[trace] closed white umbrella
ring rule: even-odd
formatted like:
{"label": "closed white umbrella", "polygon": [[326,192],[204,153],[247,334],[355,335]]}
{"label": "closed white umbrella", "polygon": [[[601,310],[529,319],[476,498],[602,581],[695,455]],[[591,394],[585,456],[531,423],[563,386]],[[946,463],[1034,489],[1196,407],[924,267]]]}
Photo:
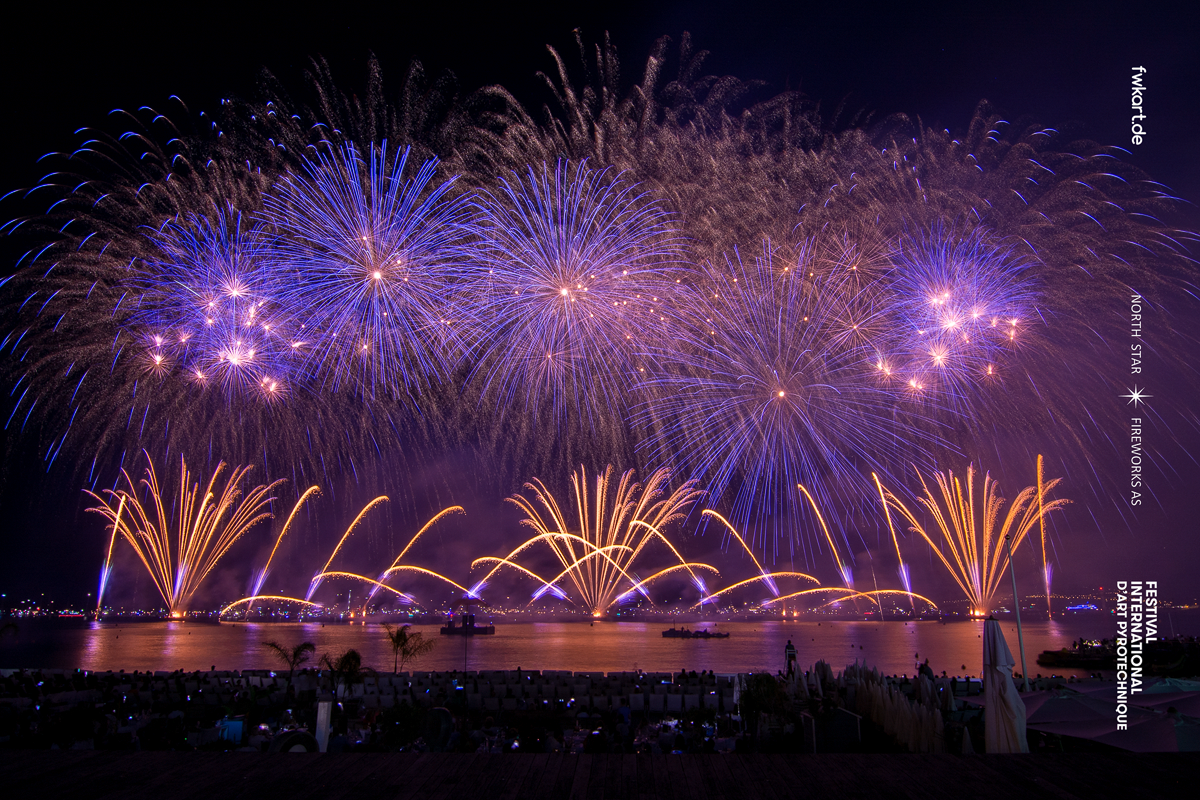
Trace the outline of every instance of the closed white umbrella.
{"label": "closed white umbrella", "polygon": [[990,618],[985,621],[983,639],[983,674],[985,685],[985,748],[987,753],[1006,753],[1029,752],[1026,735],[1026,713],[1025,706],[1013,681],[1012,670],[1015,662],[1004,638],[998,621]]}
{"label": "closed white umbrella", "polygon": [[924,675],[919,675],[916,682],[915,689],[915,700],[920,703],[930,704],[931,705],[935,703],[936,694],[934,690],[933,685],[929,678]]}

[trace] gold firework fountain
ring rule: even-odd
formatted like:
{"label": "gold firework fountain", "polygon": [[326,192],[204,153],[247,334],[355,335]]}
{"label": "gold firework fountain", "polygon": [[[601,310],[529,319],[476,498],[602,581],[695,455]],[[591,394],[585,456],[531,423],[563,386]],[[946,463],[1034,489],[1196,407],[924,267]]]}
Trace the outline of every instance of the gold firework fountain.
{"label": "gold firework fountain", "polygon": [[911,531],[925,540],[971,603],[973,616],[984,616],[992,609],[993,599],[1008,563],[1005,539],[1011,535],[1011,547],[1014,551],[1035,527],[1041,525],[1047,515],[1062,508],[1070,502],[1066,499],[1046,500],[1045,496],[1061,482],[1061,478],[1043,483],[1040,468],[1038,484],[1020,491],[1001,518],[1005,500],[1000,494],[998,483],[986,472],[983,477],[982,493],[976,498],[976,469],[971,464],[967,471],[965,483],[948,470],[934,473],[937,491],[931,488],[923,476],[918,475],[924,495],[916,499],[935,523],[927,528],[897,496],[880,486],[885,509],[894,509],[909,523]]}
{"label": "gold firework fountain", "polygon": [[[614,605],[639,593],[648,599],[647,586],[666,576],[686,572],[702,594],[707,594],[701,572],[720,573],[708,564],[688,562],[663,534],[665,527],[684,518],[687,509],[703,494],[692,480],[667,494],[670,472],[664,468],[651,475],[644,487],[635,481],[634,470],[626,471],[614,485],[614,468],[610,465],[594,479],[594,488],[589,493],[589,478],[584,467],[572,473],[569,515],[541,480],[535,478],[524,487],[533,497],[518,494],[507,499],[526,515],[522,522],[536,534],[503,557],[482,557],[472,563],[472,568],[490,568],[486,574],[470,591],[477,594],[497,572],[507,567],[534,579],[540,584],[532,599],[537,599],[549,593],[581,607],[595,617],[602,617]],[[540,543],[550,550],[562,569],[548,580],[516,561]],[[647,547],[657,541],[668,549],[676,563],[642,578],[634,570]]]}
{"label": "gold firework fountain", "polygon": [[[234,469],[220,490],[218,484],[226,468],[225,462],[220,463],[202,490],[200,481],[194,482],[185,462],[181,457],[180,475],[175,503],[163,490],[148,452],[146,477],[138,483],[123,469],[125,487],[105,491],[101,494],[86,492],[100,504],[88,509],[105,517],[111,524],[112,536],[104,570],[107,580],[114,544],[119,538],[129,544],[145,567],[171,616],[182,616],[199,587],[238,539],[259,522],[272,517],[267,508],[275,498],[267,495],[283,481],[254,487],[243,495],[240,486],[252,469],[249,465]],[[176,509],[172,519],[167,512],[168,506]],[[146,504],[139,498],[139,494],[146,494]]]}

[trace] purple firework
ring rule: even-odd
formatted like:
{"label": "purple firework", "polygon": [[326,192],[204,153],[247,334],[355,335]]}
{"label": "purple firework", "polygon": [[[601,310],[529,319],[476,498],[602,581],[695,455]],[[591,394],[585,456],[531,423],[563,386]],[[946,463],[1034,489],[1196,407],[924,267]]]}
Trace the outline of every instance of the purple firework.
{"label": "purple firework", "polygon": [[468,198],[452,194],[454,178],[437,183],[437,159],[427,160],[414,171],[408,168],[409,149],[389,155],[386,142],[361,154],[353,144],[323,152],[305,162],[303,173],[285,175],[265,202],[266,218],[282,236],[275,256],[289,286],[285,298],[303,318],[297,332],[310,374],[333,387],[349,386],[367,394],[407,392],[444,376],[459,358],[463,322],[452,314],[448,299],[461,272],[469,210]]}
{"label": "purple firework", "polygon": [[200,386],[219,385],[230,394],[250,394],[270,401],[284,395],[297,363],[288,309],[280,303],[277,276],[267,265],[267,243],[260,229],[246,224],[240,215],[220,210],[213,219],[193,214],[165,224],[150,237],[158,256],[135,263],[132,285],[137,294],[137,309],[127,321],[136,341],[143,343],[145,365],[150,372],[163,376],[176,373]]}
{"label": "purple firework", "polygon": [[475,372],[500,407],[523,406],[527,410],[550,405],[556,418],[581,417],[593,422],[596,412],[621,408],[627,387],[645,366],[641,354],[668,328],[669,298],[678,288],[674,274],[680,243],[668,214],[635,184],[623,180],[615,171],[590,169],[585,162],[558,161],[552,171],[548,165],[500,180],[500,190],[483,197],[480,223],[482,264],[472,299],[481,305],[477,335],[481,352]]}
{"label": "purple firework", "polygon": [[643,446],[653,463],[678,462],[710,488],[710,502],[717,507],[728,504],[735,527],[750,531],[763,552],[778,559],[782,543],[790,559],[801,549],[810,561],[818,537],[800,534],[806,503],[798,485],[807,485],[824,505],[865,485],[871,470],[881,471],[909,453],[911,443],[930,444],[939,440],[920,403],[909,403],[907,390],[879,379],[871,332],[885,326],[887,306],[874,296],[877,287],[848,266],[831,270],[807,245],[781,264],[768,247],[748,265],[738,257],[720,268],[710,267],[690,289],[689,315],[672,346],[654,354],[661,367],[639,384],[644,396],[635,417],[647,436]]}
{"label": "purple firework", "polygon": [[1037,296],[1031,280],[1031,261],[991,242],[977,229],[961,233],[940,226],[931,231],[905,238],[896,249],[890,291],[895,297],[894,341],[881,348],[878,367],[930,392],[936,392],[959,409],[968,409],[972,390],[984,385],[996,374],[1002,359],[1030,335]]}

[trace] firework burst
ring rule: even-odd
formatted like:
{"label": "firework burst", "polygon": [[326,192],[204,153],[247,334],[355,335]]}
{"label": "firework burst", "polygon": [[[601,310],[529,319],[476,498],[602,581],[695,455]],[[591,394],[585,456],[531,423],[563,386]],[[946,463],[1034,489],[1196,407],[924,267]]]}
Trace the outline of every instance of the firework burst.
{"label": "firework burst", "polygon": [[365,393],[410,391],[444,376],[458,357],[462,320],[456,319],[446,301],[461,270],[462,246],[468,214],[467,198],[452,195],[453,179],[436,184],[437,159],[429,159],[414,171],[407,169],[409,150],[390,155],[385,142],[362,153],[352,144],[307,160],[301,173],[285,175],[265,201],[266,215],[282,236],[276,255],[276,269],[295,280],[286,300],[306,317],[294,333],[293,347],[309,354],[307,371],[335,387],[348,383]]}
{"label": "firework burst", "polygon": [[670,271],[679,258],[679,242],[664,211],[638,187],[610,171],[589,168],[586,163],[558,162],[552,170],[547,166],[500,179],[500,190],[485,197],[480,224],[482,264],[473,296],[483,303],[477,340],[482,344],[476,373],[501,409],[513,406],[534,409],[548,405],[559,423],[572,416],[594,423],[598,412],[621,412],[627,386],[645,366],[639,354],[666,329],[668,300],[675,286]]}
{"label": "firework burst", "polygon": [[142,343],[147,371],[164,378],[173,372],[199,386],[220,385],[229,395],[246,394],[269,401],[283,397],[298,362],[289,310],[279,301],[277,276],[264,262],[268,247],[264,233],[231,211],[218,210],[213,220],[195,213],[179,221],[169,221],[152,236],[156,257],[140,260],[129,282],[138,299],[126,326],[133,340]]}
{"label": "firework burst", "polygon": [[812,485],[825,505],[835,484],[858,485],[862,469],[891,462],[896,452],[917,440],[935,444],[936,437],[905,419],[923,407],[900,408],[910,393],[905,385],[893,386],[878,376],[878,357],[870,332],[883,324],[883,310],[855,270],[819,274],[808,247],[783,262],[767,247],[761,255],[748,263],[736,258],[721,269],[708,269],[693,286],[688,318],[671,349],[657,354],[663,368],[639,384],[646,398],[638,410],[639,423],[650,432],[644,447],[653,462],[680,460],[694,475],[705,476],[714,501],[730,503],[734,524],[744,531],[752,518],[760,522],[752,542],[772,559],[778,557],[781,542],[786,556],[812,558],[808,538],[800,536],[801,484]]}
{"label": "firework burst", "polygon": [[938,227],[922,234],[903,238],[896,251],[889,289],[895,299],[895,341],[879,355],[878,368],[910,384],[937,393],[960,413],[971,414],[978,393],[1000,369],[1020,341],[1024,342],[1037,299],[1030,280],[1032,264],[1015,253],[989,243],[978,227],[961,234]]}

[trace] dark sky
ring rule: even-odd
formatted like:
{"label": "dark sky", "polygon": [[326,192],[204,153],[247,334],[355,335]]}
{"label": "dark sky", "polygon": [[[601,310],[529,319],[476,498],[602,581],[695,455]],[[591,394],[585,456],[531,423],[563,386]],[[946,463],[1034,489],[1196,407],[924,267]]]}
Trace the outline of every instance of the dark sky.
{"label": "dark sky", "polygon": [[[1173,14],[1130,3],[992,3],[979,10],[964,2],[911,10],[902,5],[727,2],[558,4],[548,9],[493,4],[484,10],[451,3],[398,3],[372,8],[345,2],[330,4],[320,14],[287,10],[287,4],[270,4],[270,10],[223,10],[208,4],[159,4],[137,13],[91,7],[78,12],[50,3],[28,4],[0,26],[0,84],[3,88],[3,158],[0,162],[0,193],[38,180],[37,158],[48,151],[72,147],[74,129],[99,122],[112,108],[159,104],[178,94],[197,112],[228,94],[252,95],[260,69],[267,68],[290,86],[299,86],[311,55],[324,55],[345,87],[362,82],[367,54],[372,51],[397,81],[411,57],[422,59],[431,74],[453,68],[465,90],[499,82],[535,108],[546,99],[533,73],[553,67],[544,45],[570,51],[574,27],[593,41],[608,30],[622,55],[628,82],[636,80],[653,40],[690,30],[697,48],[711,50],[706,71],[765,81],[764,97],[786,88],[801,88],[830,111],[844,101],[849,109],[916,115],[929,124],[961,131],[983,97],[1011,118],[1031,116],[1052,127],[1077,126],[1091,138],[1132,149],[1130,160],[1189,200],[1200,200],[1200,163],[1196,148],[1200,119],[1200,27],[1197,14]],[[22,521],[20,531],[0,508],[5,558],[0,570],[0,592],[54,591],[67,597],[93,585],[99,551],[89,521],[64,569],[48,568],[50,555]],[[1185,593],[1200,588],[1190,567],[1196,552],[1196,526],[1181,524],[1187,498],[1172,490],[1165,512],[1144,524],[1174,531],[1170,538],[1127,548],[1125,564],[1174,576]],[[1136,148],[1129,143],[1129,72],[1136,64],[1147,68],[1148,142]],[[1078,585],[1096,585],[1113,572],[1094,559],[1076,580]],[[1198,477],[1194,465],[1182,465],[1175,485],[1184,486]]]}
{"label": "dark sky", "polygon": [[[314,14],[239,9],[237,13],[161,6],[139,14],[110,13],[98,8],[66,13],[51,5],[30,4],[5,22],[1,58],[4,92],[4,187],[22,185],[32,173],[30,164],[49,149],[71,144],[69,133],[116,108],[160,103],[177,93],[195,110],[210,107],[225,93],[251,94],[262,67],[296,87],[312,55],[325,55],[346,84],[362,80],[366,53],[375,52],[388,74],[399,77],[411,57],[422,59],[430,73],[452,68],[466,89],[501,82],[528,103],[545,101],[533,73],[552,66],[544,51],[547,43],[569,52],[574,27],[594,39],[609,31],[622,54],[629,82],[634,81],[655,38],[690,31],[698,48],[709,50],[708,71],[767,81],[767,92],[798,87],[831,109],[840,102],[879,113],[903,111],[940,127],[964,126],[981,97],[992,101],[1005,115],[1030,115],[1052,126],[1081,123],[1093,139],[1133,149],[1131,160],[1193,200],[1200,189],[1200,160],[1195,158],[1199,16],[1155,10],[1151,4],[1095,3],[1008,3],[977,9],[966,3],[922,4],[925,10],[906,9],[903,4],[712,2],[555,4],[543,9],[510,11],[498,4],[468,13],[443,4],[397,4],[389,8]],[[1151,135],[1145,146],[1129,147],[1126,113],[1130,66],[1149,68]]]}

